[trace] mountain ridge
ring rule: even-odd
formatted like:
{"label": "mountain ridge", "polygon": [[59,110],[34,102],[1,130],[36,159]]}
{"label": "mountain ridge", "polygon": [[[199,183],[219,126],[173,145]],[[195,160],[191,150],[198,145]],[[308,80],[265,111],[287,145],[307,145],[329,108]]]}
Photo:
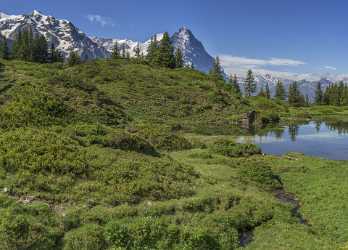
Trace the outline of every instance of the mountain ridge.
{"label": "mountain ridge", "polygon": [[[110,38],[104,38],[89,36],[68,20],[55,18],[54,16],[46,15],[36,9],[32,13],[19,15],[10,15],[0,11],[0,34],[8,39],[11,44],[19,30],[22,30],[31,27],[34,33],[39,33],[45,36],[47,40],[63,53],[64,57],[68,57],[71,52],[78,52],[82,59],[110,58],[112,51],[116,41],[121,48],[124,46],[126,51],[131,57],[135,55],[135,48],[139,46],[141,53],[146,55],[151,39],[144,41],[137,41],[128,39]],[[198,70],[207,73],[212,67],[215,59],[207,52],[202,42],[197,39],[189,28],[183,26],[171,36],[172,43],[175,49],[181,49],[183,53],[184,61],[186,65],[191,65]],[[267,84],[269,85],[272,93],[275,92],[276,81],[281,80],[287,88],[292,80],[274,77],[268,74],[255,74],[255,78],[258,90]],[[314,97],[316,81],[311,81],[304,79],[299,81],[301,90],[312,99]],[[323,78],[323,88],[334,82],[327,78]],[[161,40],[163,33],[156,34],[157,40]],[[244,79],[240,77],[241,86]]]}

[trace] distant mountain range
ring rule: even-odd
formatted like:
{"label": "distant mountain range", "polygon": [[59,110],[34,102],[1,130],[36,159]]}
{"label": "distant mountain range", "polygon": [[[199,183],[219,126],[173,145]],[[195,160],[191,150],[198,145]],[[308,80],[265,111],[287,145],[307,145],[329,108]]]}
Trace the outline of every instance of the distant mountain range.
{"label": "distant mountain range", "polygon": [[[39,33],[45,36],[47,40],[55,45],[55,47],[61,51],[66,58],[70,53],[74,51],[79,53],[83,59],[109,58],[111,55],[112,50],[116,42],[121,46],[125,46],[126,51],[133,57],[135,53],[134,49],[138,46],[143,54],[146,55],[148,47],[150,43],[150,39],[144,42],[128,40],[128,39],[90,37],[88,36],[68,20],[61,20],[51,16],[45,15],[38,11],[34,11],[30,14],[18,15],[10,15],[0,12],[0,34],[8,39],[10,43],[14,40],[18,31],[26,29],[31,26],[34,33]],[[188,28],[183,27],[173,34],[171,38],[174,48],[180,48],[184,56],[184,60],[187,65],[193,65],[196,69],[207,73],[213,65],[214,59],[206,50],[203,45]],[[293,80],[276,78],[269,75],[257,74],[255,78],[259,89],[267,84],[269,85],[272,92],[274,92],[277,80],[281,80],[286,88]],[[301,92],[313,99],[317,82],[311,81],[303,80],[299,82]],[[324,78],[320,80],[324,88],[331,84],[331,80]],[[157,40],[161,40],[163,33],[156,34]],[[241,85],[244,80],[243,78],[239,78]]]}

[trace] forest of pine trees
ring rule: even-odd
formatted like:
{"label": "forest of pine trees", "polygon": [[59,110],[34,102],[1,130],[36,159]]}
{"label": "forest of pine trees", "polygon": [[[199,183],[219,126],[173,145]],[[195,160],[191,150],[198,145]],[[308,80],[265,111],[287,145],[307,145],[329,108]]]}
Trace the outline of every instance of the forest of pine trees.
{"label": "forest of pine trees", "polygon": [[331,84],[331,85],[327,87],[322,96],[322,104],[328,105],[341,106],[347,106],[348,104],[348,85],[342,82],[338,82],[340,83]]}
{"label": "forest of pine trees", "polygon": [[151,42],[148,48],[147,55],[145,59],[151,65],[162,67],[171,68],[181,68],[184,66],[183,55],[182,50],[178,49],[175,50],[170,40],[170,35],[166,32],[165,32],[161,41],[157,41],[157,39],[156,34],[151,40]]}
{"label": "forest of pine trees", "polygon": [[50,47],[46,39],[43,35],[35,35],[30,28],[23,31],[19,31],[15,40],[13,42],[12,49],[10,52],[8,41],[4,38],[0,38],[0,58],[5,59],[14,59],[34,62],[41,63],[46,63],[61,62],[64,60],[63,57],[59,51],[55,49],[53,43]]}
{"label": "forest of pine trees", "polygon": [[288,96],[288,101],[289,105],[298,107],[305,106],[306,104],[306,100],[303,94],[301,94],[299,87],[297,82],[295,81],[289,85]]}

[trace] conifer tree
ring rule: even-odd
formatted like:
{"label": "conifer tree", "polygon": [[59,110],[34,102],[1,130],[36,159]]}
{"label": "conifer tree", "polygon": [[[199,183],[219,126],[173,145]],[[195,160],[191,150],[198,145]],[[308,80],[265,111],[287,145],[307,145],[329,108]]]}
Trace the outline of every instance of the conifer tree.
{"label": "conifer tree", "polygon": [[81,59],[78,53],[76,52],[71,52],[67,62],[69,66],[73,66],[81,63]]}
{"label": "conifer tree", "polygon": [[33,45],[34,37],[31,26],[27,29],[27,30],[23,32],[22,37],[21,50],[22,54],[21,54],[19,59],[26,61],[33,61]]}
{"label": "conifer tree", "polygon": [[271,95],[269,85],[270,84],[266,83],[265,92],[265,96],[267,99],[271,99]]}
{"label": "conifer tree", "polygon": [[301,93],[299,89],[298,84],[297,82],[293,82],[293,83],[289,85],[288,97],[288,101],[290,105],[295,106],[303,106],[305,103],[305,98]]}
{"label": "conifer tree", "polygon": [[152,38],[147,50],[147,53],[146,60],[152,65],[158,66],[159,50],[158,46],[157,37],[155,34]]}
{"label": "conifer tree", "polygon": [[54,43],[51,43],[51,47],[49,51],[49,57],[48,61],[52,63],[60,62],[64,62],[64,58],[61,52],[57,49],[55,47]]}
{"label": "conifer tree", "polygon": [[174,50],[173,46],[172,46],[168,32],[165,32],[162,39],[159,44],[159,47],[158,51],[159,55],[159,66],[169,68],[173,68],[175,67]]}
{"label": "conifer tree", "polygon": [[337,83],[331,84],[327,87],[323,94],[323,104],[329,105],[340,106],[344,105],[347,106],[348,104],[348,87],[343,81]]}
{"label": "conifer tree", "polygon": [[184,63],[183,56],[182,52],[180,48],[178,48],[177,50],[176,48],[175,55],[175,67],[178,68],[182,68],[184,67]]}
{"label": "conifer tree", "polygon": [[31,61],[40,63],[44,63],[48,61],[48,46],[46,38],[42,35],[39,35],[32,39],[31,52],[30,51],[31,56]]}
{"label": "conifer tree", "polygon": [[13,43],[12,50],[13,57],[16,59],[22,59],[23,57],[23,37],[22,32],[20,29],[17,34]]}
{"label": "conifer tree", "polygon": [[248,70],[246,79],[245,80],[245,94],[248,98],[249,97],[256,92],[256,85],[252,70]]}
{"label": "conifer tree", "polygon": [[7,40],[5,37],[2,42],[0,44],[0,57],[3,59],[8,60],[10,57],[10,53]]}
{"label": "conifer tree", "polygon": [[241,91],[240,87],[238,83],[237,75],[235,73],[233,77],[231,74],[229,81],[229,82],[232,86],[233,91],[238,95],[241,95]]}
{"label": "conifer tree", "polygon": [[126,46],[125,44],[122,44],[122,58],[126,58],[127,57]]}
{"label": "conifer tree", "polygon": [[221,66],[219,57],[216,57],[214,61],[213,67],[212,68],[209,73],[210,76],[215,80],[222,80],[223,82],[224,78],[224,75],[223,70]]}
{"label": "conifer tree", "polygon": [[315,94],[315,104],[320,105],[322,104],[323,100],[323,93],[321,85],[320,81],[319,83],[318,81],[317,86]]}
{"label": "conifer tree", "polygon": [[139,42],[135,48],[134,47],[135,57],[138,59],[142,58],[141,57],[141,53],[140,55],[141,51],[140,47]]}
{"label": "conifer tree", "polygon": [[112,55],[111,54],[112,58],[112,59],[116,59],[120,58],[120,54],[118,42],[116,41],[113,48]]}
{"label": "conifer tree", "polygon": [[275,98],[278,100],[282,100],[282,101],[286,99],[286,94],[285,89],[283,84],[279,79],[277,82],[276,89]]}

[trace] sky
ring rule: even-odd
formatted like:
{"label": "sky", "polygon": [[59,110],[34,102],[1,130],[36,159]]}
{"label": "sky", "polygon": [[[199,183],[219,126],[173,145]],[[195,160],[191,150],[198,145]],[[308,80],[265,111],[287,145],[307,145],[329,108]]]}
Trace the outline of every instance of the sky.
{"label": "sky", "polygon": [[30,13],[35,9],[61,19],[68,19],[83,31],[90,35],[114,38],[125,38],[137,40],[147,40],[152,34],[166,31],[173,33],[183,26],[187,26],[204,45],[209,53],[214,56],[220,56],[223,65],[228,73],[244,74],[246,69],[250,68],[260,73],[270,73],[275,76],[307,78],[326,75],[337,76],[348,75],[348,17],[346,13],[348,8],[348,1],[340,0],[236,0],[178,0],[174,1],[146,0],[102,0],[94,1],[86,0],[82,1],[66,0],[53,1],[41,0],[0,0],[0,11],[10,14],[17,14]]}

